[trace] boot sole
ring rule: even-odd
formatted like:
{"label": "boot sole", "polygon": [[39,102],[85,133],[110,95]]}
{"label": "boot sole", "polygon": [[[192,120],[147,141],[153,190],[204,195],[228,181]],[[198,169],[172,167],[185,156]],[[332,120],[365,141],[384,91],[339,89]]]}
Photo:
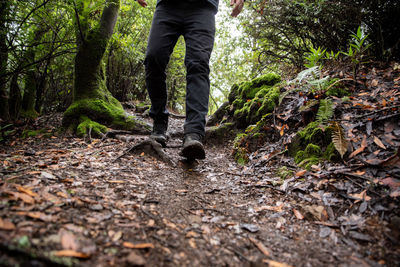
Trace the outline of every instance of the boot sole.
{"label": "boot sole", "polygon": [[187,146],[182,149],[181,155],[189,160],[200,159],[205,159],[205,151],[202,144],[199,141],[198,143],[194,143]]}

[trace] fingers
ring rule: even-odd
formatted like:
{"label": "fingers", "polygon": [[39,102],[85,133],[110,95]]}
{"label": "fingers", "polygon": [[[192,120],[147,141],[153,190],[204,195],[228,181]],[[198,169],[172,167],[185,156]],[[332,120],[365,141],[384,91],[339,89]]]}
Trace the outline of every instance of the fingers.
{"label": "fingers", "polygon": [[231,0],[231,5],[234,5],[231,15],[233,17],[237,17],[242,10],[244,5],[244,0]]}
{"label": "fingers", "polygon": [[137,1],[142,7],[146,7],[148,5],[146,1],[144,0],[137,0]]}

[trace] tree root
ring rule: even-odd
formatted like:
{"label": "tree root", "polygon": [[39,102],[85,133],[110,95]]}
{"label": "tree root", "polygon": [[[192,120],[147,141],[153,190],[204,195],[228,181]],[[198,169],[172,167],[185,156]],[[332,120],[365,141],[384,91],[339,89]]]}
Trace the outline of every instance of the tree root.
{"label": "tree root", "polygon": [[163,150],[161,144],[160,144],[153,139],[149,138],[139,143],[134,145],[123,153],[123,154],[117,157],[113,162],[114,162],[126,155],[127,153],[134,152],[139,153],[143,152],[152,156],[172,166],[173,167],[175,167],[175,164],[170,158]]}

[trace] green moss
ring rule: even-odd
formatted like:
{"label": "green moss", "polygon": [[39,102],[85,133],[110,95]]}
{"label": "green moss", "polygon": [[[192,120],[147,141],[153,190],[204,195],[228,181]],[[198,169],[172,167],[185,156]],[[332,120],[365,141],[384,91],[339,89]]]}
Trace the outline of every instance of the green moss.
{"label": "green moss", "polygon": [[272,86],[280,82],[282,78],[278,75],[274,73],[269,73],[262,76],[252,80],[251,81],[242,83],[237,90],[242,99],[253,99],[260,90],[261,90],[267,86]]}
{"label": "green moss", "polygon": [[242,148],[239,148],[235,150],[234,157],[235,161],[240,165],[244,165],[248,163],[249,159],[247,155],[247,153],[246,149]]}
{"label": "green moss", "polygon": [[322,152],[320,147],[316,145],[310,143],[310,145],[309,143],[303,152],[303,150],[299,150],[296,154],[295,158],[295,162],[300,166],[305,168],[309,170],[310,169],[312,165],[318,164],[318,162],[320,162],[322,156]]}
{"label": "green moss", "polygon": [[319,123],[315,121],[310,123],[302,130],[297,133],[297,136],[301,139],[303,144],[316,143],[320,143],[323,141],[328,139],[326,136],[328,132],[324,130],[326,128],[322,128]]}
{"label": "green moss", "polygon": [[22,133],[22,138],[23,138],[35,137],[39,135],[42,137],[49,138],[53,135],[52,134],[50,131],[49,133],[47,129],[42,129],[38,130],[24,130]]}
{"label": "green moss", "polygon": [[330,143],[326,148],[323,154],[323,158],[329,161],[335,161],[341,158],[335,147],[333,143]]}
{"label": "green moss", "polygon": [[101,135],[107,132],[107,127],[89,119],[87,116],[81,116],[80,118],[80,122],[77,128],[76,132],[78,136],[83,137],[87,135],[90,131],[92,137],[101,137]]}
{"label": "green moss", "polygon": [[284,166],[280,167],[277,171],[277,175],[283,180],[284,180],[292,176],[293,176],[294,172],[293,171],[288,169],[286,166]]}

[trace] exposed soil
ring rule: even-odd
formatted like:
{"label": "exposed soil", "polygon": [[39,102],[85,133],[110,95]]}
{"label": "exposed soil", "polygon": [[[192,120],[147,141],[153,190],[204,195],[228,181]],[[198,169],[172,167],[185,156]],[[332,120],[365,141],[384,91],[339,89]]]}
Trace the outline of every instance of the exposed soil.
{"label": "exposed soil", "polygon": [[[0,228],[1,245],[0,264],[13,267],[16,263],[39,266],[61,265],[110,266],[140,265],[155,266],[287,266],[285,264],[296,266],[393,266],[399,263],[399,244],[395,234],[384,221],[380,220],[381,213],[365,218],[352,210],[353,202],[348,200],[342,201],[339,208],[332,209],[323,204],[326,199],[318,199],[304,193],[289,191],[273,182],[279,161],[274,161],[275,166],[256,168],[238,166],[231,157],[230,143],[206,144],[207,156],[206,160],[188,164],[178,155],[180,139],[172,139],[165,151],[176,165],[172,166],[142,152],[122,154],[132,145],[146,138],[138,135],[128,143],[112,138],[104,140],[94,140],[90,145],[81,139],[58,136],[47,138],[40,136],[14,140],[0,147],[1,177]],[[39,120],[51,133],[60,122],[56,115]],[[173,118],[170,131],[182,130],[183,119]],[[331,223],[339,214],[348,219],[348,225]]]}

